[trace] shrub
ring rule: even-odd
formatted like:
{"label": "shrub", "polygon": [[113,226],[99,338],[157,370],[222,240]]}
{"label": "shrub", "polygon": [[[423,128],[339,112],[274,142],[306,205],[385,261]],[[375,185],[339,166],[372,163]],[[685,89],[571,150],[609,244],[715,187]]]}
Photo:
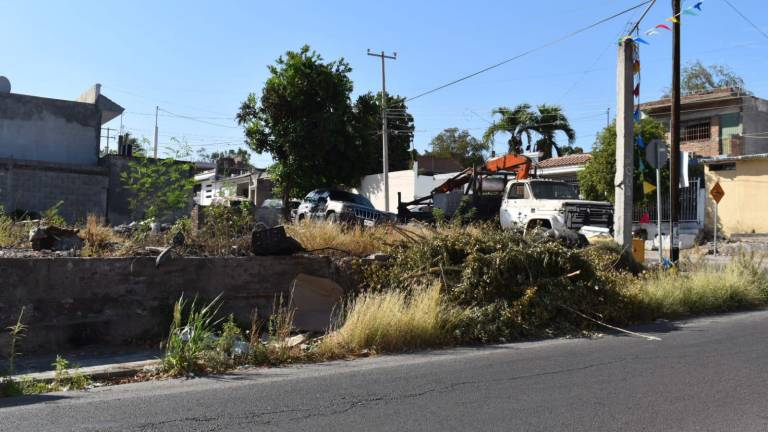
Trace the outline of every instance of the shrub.
{"label": "shrub", "polygon": [[213,339],[215,328],[219,321],[215,319],[221,305],[221,294],[208,304],[202,307],[198,306],[196,297],[190,304],[182,295],[174,305],[173,316],[168,338],[165,344],[165,351],[162,361],[162,366],[165,373],[172,375],[179,375],[203,371],[213,368],[211,364],[206,364],[204,357],[206,353],[214,348]]}
{"label": "shrub", "polygon": [[80,236],[84,239],[84,246],[82,252],[82,256],[103,256],[111,250],[116,242],[115,236],[111,228],[104,226],[103,222],[93,214],[88,214],[85,228],[80,232]]}

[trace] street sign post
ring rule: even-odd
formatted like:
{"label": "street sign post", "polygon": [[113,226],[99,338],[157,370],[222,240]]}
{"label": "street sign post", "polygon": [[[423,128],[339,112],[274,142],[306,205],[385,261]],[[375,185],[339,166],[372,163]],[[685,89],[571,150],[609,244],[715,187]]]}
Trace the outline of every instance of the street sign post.
{"label": "street sign post", "polygon": [[717,235],[718,227],[717,229],[718,219],[718,209],[719,203],[724,196],[726,194],[718,181],[710,190],[710,194],[715,201],[714,222],[714,255],[718,255],[717,242]]}
{"label": "street sign post", "polygon": [[657,230],[659,245],[659,264],[663,263],[663,248],[662,225],[661,181],[660,168],[666,164],[668,157],[668,153],[666,145],[662,140],[654,139],[647,144],[646,149],[646,160],[656,171],[657,213]]}

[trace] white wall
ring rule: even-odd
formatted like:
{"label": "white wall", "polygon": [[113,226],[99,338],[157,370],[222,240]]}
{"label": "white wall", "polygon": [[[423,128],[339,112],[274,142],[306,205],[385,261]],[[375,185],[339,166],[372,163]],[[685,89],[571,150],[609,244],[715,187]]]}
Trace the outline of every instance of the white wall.
{"label": "white wall", "polygon": [[[389,212],[397,213],[398,195],[400,191],[402,201],[406,202],[429,195],[434,188],[449,178],[453,177],[455,173],[432,176],[417,176],[413,170],[389,172],[390,203]],[[369,199],[377,210],[385,210],[383,174],[374,174],[363,177],[359,186],[355,191]]]}

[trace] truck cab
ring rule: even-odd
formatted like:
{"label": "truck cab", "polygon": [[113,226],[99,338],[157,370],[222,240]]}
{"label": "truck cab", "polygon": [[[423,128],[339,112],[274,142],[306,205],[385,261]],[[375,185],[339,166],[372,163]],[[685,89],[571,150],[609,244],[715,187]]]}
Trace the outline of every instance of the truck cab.
{"label": "truck cab", "polygon": [[612,232],[613,218],[613,206],[607,202],[581,200],[575,187],[567,182],[541,179],[510,180],[505,188],[500,210],[500,220],[502,228],[521,228],[527,232],[532,229],[539,228],[544,229],[555,238],[570,237],[580,234],[607,233]]}

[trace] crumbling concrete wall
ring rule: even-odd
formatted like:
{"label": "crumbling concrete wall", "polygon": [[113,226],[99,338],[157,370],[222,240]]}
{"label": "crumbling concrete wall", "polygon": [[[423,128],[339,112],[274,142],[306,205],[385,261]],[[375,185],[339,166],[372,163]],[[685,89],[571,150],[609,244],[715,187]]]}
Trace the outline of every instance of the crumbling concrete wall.
{"label": "crumbling concrete wall", "polygon": [[0,158],[0,203],[6,211],[24,210],[30,212],[40,212],[62,202],[59,212],[70,223],[85,220],[89,213],[101,217],[105,216],[107,205],[107,192],[109,179],[105,168],[77,165],[73,165]]}
{"label": "crumbling concrete wall", "polygon": [[[30,327],[20,349],[23,353],[53,353],[88,345],[122,345],[134,343],[157,343],[166,335],[171,317],[172,306],[182,293],[189,298],[212,299],[221,293],[224,301],[222,313],[234,313],[237,321],[248,324],[252,310],[257,309],[261,317],[267,317],[271,312],[276,297],[282,295],[287,301],[291,282],[300,273],[337,280],[344,279],[330,258],[314,256],[271,256],[261,257],[176,258],[156,269],[152,257],[108,258],[74,258],[0,259],[0,329],[14,323],[22,307],[26,307],[24,322]],[[9,348],[7,331],[0,334],[0,356]]]}

